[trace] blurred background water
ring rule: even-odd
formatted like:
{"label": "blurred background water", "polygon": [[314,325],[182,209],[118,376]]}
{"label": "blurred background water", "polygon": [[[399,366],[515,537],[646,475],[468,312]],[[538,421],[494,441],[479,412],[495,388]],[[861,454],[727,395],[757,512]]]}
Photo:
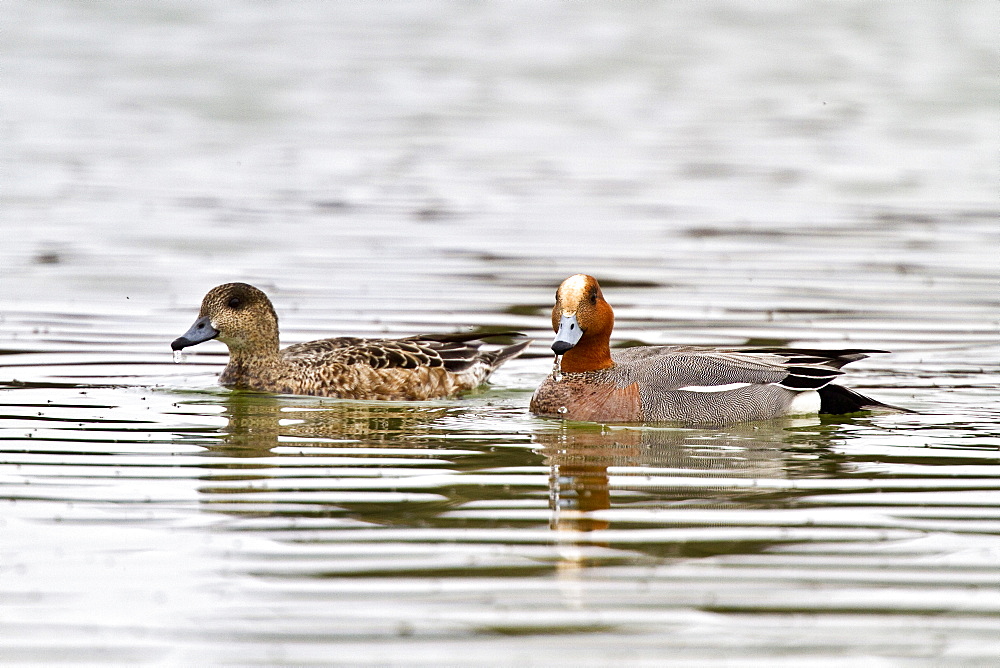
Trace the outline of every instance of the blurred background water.
{"label": "blurred background water", "polygon": [[[244,1],[129,3],[5,2],[0,60],[0,663],[39,665],[569,665],[839,665],[845,660],[912,665],[991,665],[1000,654],[1000,437],[996,388],[1000,379],[1000,123],[996,2],[533,2],[285,3]],[[527,413],[529,394],[550,368],[548,310],[557,283],[577,271],[597,275],[618,315],[616,339],[663,343],[771,343],[892,350],[851,367],[845,383],[918,414],[788,421],[706,430],[559,424]],[[168,343],[189,327],[205,290],[236,279],[263,287],[276,303],[285,344],[332,335],[400,335],[494,325],[526,331],[538,342],[471,397],[423,404],[376,404],[230,393],[214,384],[225,358],[222,344],[205,343],[174,365]]]}

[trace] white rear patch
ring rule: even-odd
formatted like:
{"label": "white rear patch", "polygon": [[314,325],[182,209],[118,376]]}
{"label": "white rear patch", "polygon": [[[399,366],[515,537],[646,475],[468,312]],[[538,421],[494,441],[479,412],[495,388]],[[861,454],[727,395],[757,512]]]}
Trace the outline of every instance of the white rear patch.
{"label": "white rear patch", "polygon": [[753,383],[739,382],[720,385],[705,386],[695,385],[678,388],[678,390],[684,391],[708,393],[721,392],[743,388],[751,385]]}
{"label": "white rear patch", "polygon": [[821,399],[819,393],[813,390],[797,392],[789,406],[786,415],[818,414],[821,404]]}

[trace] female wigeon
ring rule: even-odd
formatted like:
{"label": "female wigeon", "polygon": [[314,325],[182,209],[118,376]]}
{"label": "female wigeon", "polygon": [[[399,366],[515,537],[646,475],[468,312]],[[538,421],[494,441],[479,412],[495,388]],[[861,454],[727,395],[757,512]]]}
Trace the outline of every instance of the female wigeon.
{"label": "female wigeon", "polygon": [[483,334],[456,334],[422,335],[399,339],[332,338],[302,343],[279,349],[278,319],[271,302],[261,290],[244,283],[228,283],[211,289],[203,299],[198,319],[186,333],[171,343],[174,351],[215,338],[229,346],[229,361],[219,380],[225,387],[258,391],[364,400],[424,400],[449,396],[479,386],[504,362],[520,354],[531,341],[525,341],[490,352],[479,352],[479,343],[470,343],[482,338]]}
{"label": "female wigeon", "polygon": [[566,279],[557,290],[551,323],[557,334],[551,348],[556,354],[556,370],[541,383],[531,399],[530,410],[536,414],[580,421],[639,422],[659,421],[718,425],[793,415],[823,413],[846,413],[874,409],[901,411],[831,382],[846,364],[867,357],[866,353],[885,351],[733,347],[645,346],[610,350],[609,343],[614,323],[613,309],[605,300],[595,277],[579,274]]}

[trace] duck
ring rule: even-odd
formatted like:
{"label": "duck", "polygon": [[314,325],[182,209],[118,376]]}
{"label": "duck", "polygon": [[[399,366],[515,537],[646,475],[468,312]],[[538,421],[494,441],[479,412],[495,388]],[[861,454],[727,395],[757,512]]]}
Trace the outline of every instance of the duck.
{"label": "duck", "polygon": [[878,401],[833,382],[845,365],[883,351],[863,349],[820,350],[807,348],[675,346],[640,346],[611,350],[610,341],[614,324],[614,311],[605,299],[598,281],[590,275],[578,274],[565,279],[557,289],[551,317],[555,337],[551,347],[556,356],[553,372],[542,381],[530,400],[531,413],[575,421],[606,422],[662,422],[715,426],[793,416],[825,413],[844,414],[865,411],[910,412]]}
{"label": "duck", "polygon": [[397,339],[372,339],[349,337],[330,338],[296,344],[280,349],[278,319],[271,301],[263,291],[247,283],[233,282],[214,287],[204,296],[198,317],[188,331],[170,344],[174,352],[215,338],[229,348],[229,361],[219,378],[220,385],[231,389],[360,400],[420,401],[454,396],[482,385],[499,366],[520,354],[532,341],[523,341],[491,351],[480,351],[480,339],[491,336],[522,336],[514,331],[492,334],[472,333],[426,334]]}

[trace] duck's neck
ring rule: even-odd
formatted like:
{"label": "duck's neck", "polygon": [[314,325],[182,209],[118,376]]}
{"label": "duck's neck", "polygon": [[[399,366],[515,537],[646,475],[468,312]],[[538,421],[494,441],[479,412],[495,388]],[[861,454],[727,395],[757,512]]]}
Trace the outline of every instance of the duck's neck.
{"label": "duck's neck", "polygon": [[610,353],[609,339],[604,337],[596,338],[585,337],[578,344],[564,354],[561,359],[560,370],[565,373],[572,373],[594,371],[610,368],[614,366]]}
{"label": "duck's neck", "polygon": [[235,368],[250,368],[264,364],[272,364],[281,357],[277,341],[267,341],[265,344],[257,343],[253,345],[237,345],[227,342],[229,350],[229,366]]}
{"label": "duck's neck", "polygon": [[261,379],[269,378],[281,373],[283,361],[277,347],[262,349],[249,349],[241,347],[230,347],[229,361],[220,378],[220,383],[226,386],[253,389]]}

